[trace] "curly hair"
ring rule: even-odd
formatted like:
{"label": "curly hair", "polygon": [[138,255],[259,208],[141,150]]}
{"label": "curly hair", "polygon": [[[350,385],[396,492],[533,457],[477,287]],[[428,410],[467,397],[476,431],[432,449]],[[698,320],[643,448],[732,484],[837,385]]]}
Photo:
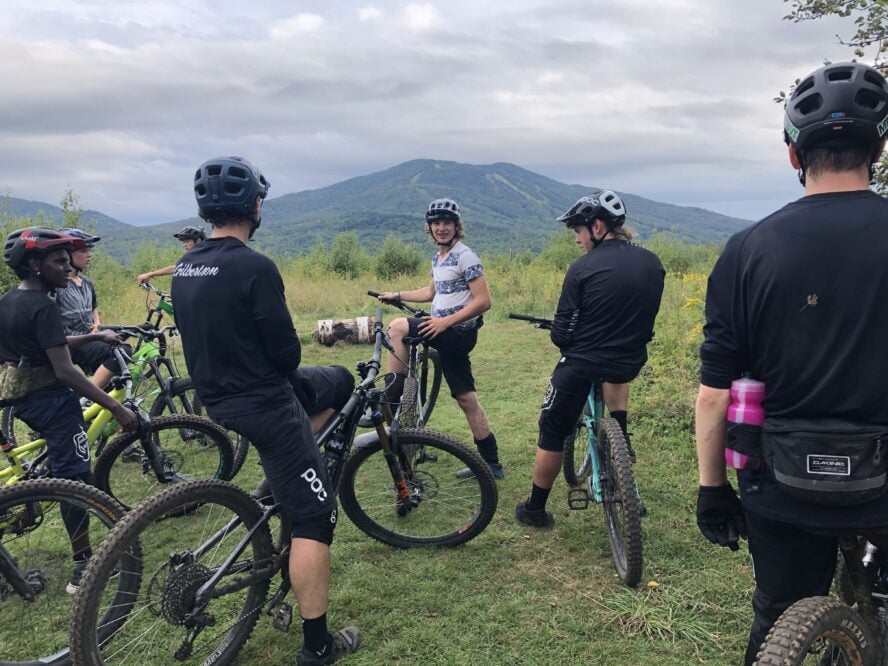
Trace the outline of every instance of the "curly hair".
{"label": "curly hair", "polygon": [[[463,240],[466,236],[463,221],[459,220],[454,222],[455,228],[455,233],[454,242]],[[433,243],[437,244],[431,232],[431,223],[427,222],[426,224],[425,233]]]}

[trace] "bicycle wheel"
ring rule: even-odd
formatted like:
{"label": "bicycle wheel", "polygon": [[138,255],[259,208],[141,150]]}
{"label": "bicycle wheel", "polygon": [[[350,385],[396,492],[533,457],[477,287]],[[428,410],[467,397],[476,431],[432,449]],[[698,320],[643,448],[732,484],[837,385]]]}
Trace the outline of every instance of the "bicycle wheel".
{"label": "bicycle wheel", "polygon": [[426,425],[428,423],[438,397],[442,381],[443,372],[439,360],[438,352],[431,348],[427,348],[427,364],[420,364],[419,381],[420,395],[424,409],[424,419]]}
{"label": "bicycle wheel", "polygon": [[[77,664],[229,664],[251,634],[267,596],[270,580],[277,572],[268,523],[257,525],[263,515],[258,504],[238,487],[223,481],[194,481],[168,488],[127,514],[97,550],[84,575],[81,592],[76,598],[70,624],[71,652]],[[137,543],[141,545],[140,583],[123,605],[113,605],[114,577],[122,556]],[[217,570],[254,525],[258,529],[249,537],[245,549],[218,583],[210,601],[197,607],[194,594]]]}
{"label": "bicycle wheel", "polygon": [[[75,557],[80,560],[88,556],[123,515],[125,509],[97,489],[79,482],[60,479],[39,479],[16,483],[0,490],[0,555],[11,569],[0,566],[0,643],[3,647],[0,662],[3,666],[30,664],[70,664],[68,629],[73,597],[67,590],[75,573]],[[33,602],[26,602],[13,585],[23,582],[36,594]],[[109,587],[109,594],[119,595],[127,581],[119,576]]]}
{"label": "bicycle wheel", "polygon": [[634,587],[640,581],[643,563],[641,521],[641,508],[625,439],[617,421],[612,418],[602,418],[599,427],[599,452],[601,459],[601,478],[603,489],[603,505],[608,537],[611,546],[613,562],[620,577],[627,586]]}
{"label": "bicycle wheel", "polygon": [[[210,420],[192,415],[179,415],[156,418],[136,432],[123,434],[109,443],[96,462],[94,472],[96,486],[113,497],[128,509],[170,484],[199,479],[231,479],[232,447],[225,430]],[[162,473],[158,474],[148,454],[149,447],[156,452]]]}
{"label": "bicycle wheel", "polygon": [[590,434],[582,418],[577,422],[574,432],[566,438],[564,442],[562,467],[565,480],[570,486],[581,486],[589,477],[591,470],[591,460],[589,454]]}
{"label": "bicycle wheel", "polygon": [[874,638],[858,613],[850,607],[831,597],[809,597],[796,602],[785,611],[770,630],[758,653],[756,663],[760,666],[794,666],[805,664],[824,666],[853,665],[858,666],[873,666],[878,663],[879,655],[878,641]]}
{"label": "bicycle wheel", "polygon": [[[498,499],[496,484],[488,466],[478,454],[450,436],[424,430],[400,430],[398,441],[405,475],[412,497],[409,507],[398,507],[394,481],[378,441],[355,450],[344,466],[340,482],[340,499],[343,509],[356,526],[368,535],[386,544],[400,548],[428,546],[455,546],[466,542],[478,535],[489,523],[494,514]],[[457,478],[456,472],[467,467],[475,473],[474,478],[463,480]]]}
{"label": "bicycle wheel", "polygon": [[401,428],[414,428],[418,427],[419,414],[418,413],[418,383],[416,378],[407,375],[404,381],[404,385],[400,401],[399,421]]}
{"label": "bicycle wheel", "polygon": [[[150,416],[153,419],[160,416],[178,414],[191,414],[209,418],[195,389],[192,380],[188,377],[172,379],[168,392],[161,393],[151,407]],[[236,476],[245,462],[249,448],[249,440],[241,435],[230,430],[229,437],[233,443],[233,456],[232,469],[230,478]]]}

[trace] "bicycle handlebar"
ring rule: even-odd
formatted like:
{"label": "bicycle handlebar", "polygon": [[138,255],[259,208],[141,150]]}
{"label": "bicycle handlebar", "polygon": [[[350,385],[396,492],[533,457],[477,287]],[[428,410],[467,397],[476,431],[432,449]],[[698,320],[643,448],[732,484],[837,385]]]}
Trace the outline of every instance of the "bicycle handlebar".
{"label": "bicycle handlebar", "polygon": [[509,313],[508,318],[517,320],[526,321],[533,324],[542,329],[551,329],[554,320],[545,318],[515,313]]}
{"label": "bicycle handlebar", "polygon": [[140,287],[148,291],[153,292],[162,298],[169,300],[171,298],[169,293],[163,291],[150,284],[151,283],[147,281],[140,283]]}
{"label": "bicycle handlebar", "polygon": [[[399,300],[382,300],[381,302],[398,308],[418,318],[431,316],[429,313],[419,308],[415,308],[398,299]],[[368,290],[367,295],[378,299],[381,294],[379,292]],[[381,315],[381,309],[380,311],[380,317]]]}
{"label": "bicycle handlebar", "polygon": [[101,325],[100,329],[105,330],[109,330],[129,336],[140,336],[150,339],[155,339],[163,336],[167,334],[172,335],[177,335],[177,327],[174,325],[167,325],[158,329],[154,328],[145,328],[137,326],[127,325]]}

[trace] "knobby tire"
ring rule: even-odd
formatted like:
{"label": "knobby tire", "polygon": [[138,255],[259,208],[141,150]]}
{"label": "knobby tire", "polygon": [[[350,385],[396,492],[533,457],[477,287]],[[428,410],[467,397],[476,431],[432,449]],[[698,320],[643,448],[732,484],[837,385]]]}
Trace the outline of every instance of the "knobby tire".
{"label": "knobby tire", "polygon": [[[409,548],[433,546],[451,547],[465,543],[481,533],[493,518],[498,499],[497,486],[488,466],[479,454],[448,435],[420,429],[400,431],[398,438],[403,460],[408,461],[414,473],[406,480],[416,504],[405,516],[397,513],[395,485],[378,441],[355,449],[344,466],[340,482],[340,501],[345,512],[357,527],[372,538],[397,548]],[[473,479],[459,480],[455,473],[466,466],[476,474]]]}
{"label": "knobby tire", "polygon": [[[82,591],[76,598],[71,626],[71,650],[77,664],[101,665],[139,663],[231,664],[252,632],[267,597],[270,581],[279,571],[272,570],[273,550],[268,523],[261,525],[250,539],[247,549],[238,559],[239,570],[223,577],[215,591],[221,595],[211,599],[203,610],[217,622],[205,628],[195,640],[195,653],[185,662],[177,661],[173,655],[188,631],[179,618],[183,611],[193,610],[195,590],[209,574],[218,568],[237,543],[261,518],[263,512],[255,500],[234,485],[223,481],[194,481],[171,487],[159,493],[126,515],[102,543],[86,571]],[[140,585],[127,604],[119,606],[111,636],[100,640],[98,618],[105,613],[106,596],[104,590],[114,578],[115,567],[136,542],[142,547],[139,570]],[[196,551],[212,534],[231,519],[236,525],[221,542],[200,554]],[[177,564],[171,563],[171,553],[192,556]],[[237,585],[241,581],[240,589],[224,591],[225,585]],[[181,528],[180,520],[188,521],[187,528]],[[169,516],[184,516],[169,521]]]}

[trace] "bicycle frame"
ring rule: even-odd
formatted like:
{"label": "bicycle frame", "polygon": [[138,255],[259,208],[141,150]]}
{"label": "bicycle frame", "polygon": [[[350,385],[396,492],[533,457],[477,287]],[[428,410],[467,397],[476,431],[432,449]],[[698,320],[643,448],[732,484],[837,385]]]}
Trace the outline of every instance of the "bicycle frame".
{"label": "bicycle frame", "polygon": [[600,459],[598,451],[597,433],[599,420],[604,412],[604,403],[602,395],[602,387],[600,382],[596,382],[591,389],[586,402],[588,410],[584,410],[582,418],[586,429],[587,437],[587,449],[591,466],[591,472],[588,480],[590,494],[596,503],[602,503],[603,499],[600,471]]}

